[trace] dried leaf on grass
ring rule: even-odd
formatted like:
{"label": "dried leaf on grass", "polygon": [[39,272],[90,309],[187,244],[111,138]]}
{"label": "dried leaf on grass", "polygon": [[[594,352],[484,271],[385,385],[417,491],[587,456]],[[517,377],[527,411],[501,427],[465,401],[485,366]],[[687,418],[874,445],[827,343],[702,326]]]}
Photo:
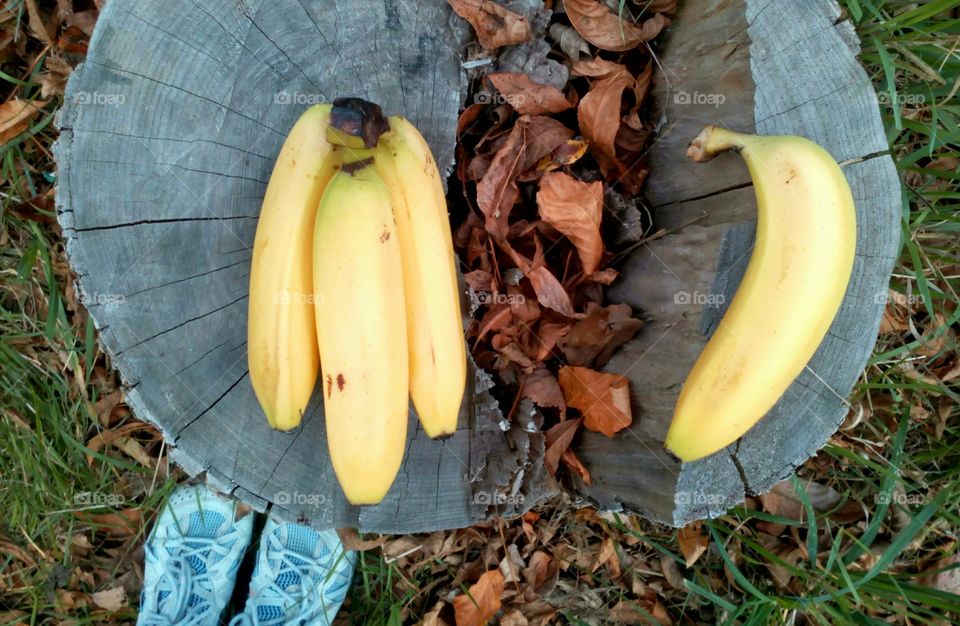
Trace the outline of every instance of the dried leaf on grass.
{"label": "dried leaf on grass", "polygon": [[609,10],[606,5],[598,0],[565,0],[564,5],[567,15],[575,29],[586,40],[599,48],[610,51],[626,51],[654,38],[670,23],[669,19],[659,13],[653,15],[639,26],[623,19]]}
{"label": "dried leaf on grass", "polygon": [[678,540],[679,548],[685,560],[686,567],[691,567],[704,553],[707,549],[709,542],[707,535],[703,531],[701,521],[695,521],[683,527],[678,530]]}
{"label": "dried leaf on grass", "polygon": [[380,547],[387,540],[388,536],[384,535],[367,540],[361,538],[358,531],[354,528],[338,528],[336,531],[346,550],[363,551],[370,550]]}
{"label": "dried leaf on grass", "polygon": [[518,113],[528,115],[537,115],[547,113],[558,113],[574,106],[562,92],[551,86],[537,83],[530,79],[526,74],[513,72],[503,72],[488,75],[489,79],[504,98]]}
{"label": "dried leaf on grass", "polygon": [[41,91],[41,97],[46,99],[63,94],[69,76],[72,71],[72,67],[60,56],[56,54],[50,54],[46,59],[44,65],[46,71],[40,75]]}
{"label": "dried leaf on grass", "polygon": [[481,576],[477,582],[470,586],[469,593],[456,596],[453,600],[457,626],[485,626],[500,608],[504,587],[504,577],[498,569],[488,571]]}
{"label": "dried leaf on grass", "polygon": [[559,578],[559,568],[555,559],[548,553],[542,550],[538,550],[530,556],[527,566],[523,571],[523,575],[525,580],[531,587],[535,593],[541,596],[548,594],[555,588]]}
{"label": "dried leaf on grass", "polygon": [[126,594],[122,586],[113,588],[93,593],[90,598],[96,606],[111,612],[121,610],[126,604]]}
{"label": "dried leaf on grass", "polygon": [[[129,437],[134,433],[142,431],[152,439],[158,440],[162,435],[152,426],[143,422],[133,421],[114,428],[104,430],[93,436],[86,444],[86,448],[96,454],[108,446],[115,447],[123,451],[129,456],[146,467],[154,467],[155,459],[147,454],[141,445]],[[94,454],[87,454],[87,465],[92,465],[95,460]]]}
{"label": "dried leaf on grass", "polygon": [[532,32],[529,24],[526,18],[513,12],[490,0],[447,0],[450,5],[456,13],[469,22],[476,32],[478,40],[485,49],[490,50],[509,45],[513,45],[524,42],[530,39]]}
{"label": "dried leaf on grass", "polygon": [[588,368],[572,366],[566,366],[560,369],[558,379],[568,406],[578,409],[583,414],[585,426],[589,429],[612,437],[632,423],[632,410],[630,404],[628,379],[624,376],[595,371]]}
{"label": "dried leaf on grass", "polygon": [[25,4],[27,9],[29,29],[32,35],[46,44],[52,44],[56,30],[55,26],[49,23],[38,7],[37,0],[26,0]]}
{"label": "dried leaf on grass", "polygon": [[83,522],[92,526],[96,529],[102,530],[111,535],[119,537],[130,537],[138,532],[143,523],[142,512],[139,508],[133,508],[111,513],[95,514],[84,511],[78,511],[74,514]]}
{"label": "dried leaf on grass", "polygon": [[[805,521],[805,508],[799,495],[794,488],[791,480],[787,479],[776,484],[771,491],[760,496],[764,511],[777,516],[799,521]],[[815,511],[824,512],[833,509],[842,501],[843,497],[836,491],[830,487],[811,481],[804,481],[803,485],[806,495]]]}
{"label": "dried leaf on grass", "polygon": [[600,229],[603,207],[603,184],[599,182],[587,183],[576,179],[562,172],[550,172],[541,177],[537,198],[539,213],[543,220],[568,238],[575,246],[586,274],[592,274],[599,266],[604,250]]}
{"label": "dried leaf on grass", "polygon": [[611,610],[608,617],[614,623],[627,625],[650,626],[650,617],[652,616],[658,625],[669,626],[673,623],[664,606],[652,589],[646,589],[646,594],[639,603],[627,600],[620,600]]}
{"label": "dried leaf on grass", "polygon": [[0,144],[4,144],[27,130],[31,121],[38,115],[46,104],[47,100],[26,100],[18,98],[13,98],[0,105]]}
{"label": "dried leaf on grass", "polygon": [[949,593],[956,594],[960,594],[960,555],[953,554],[939,560],[928,569],[922,580],[922,584]]}
{"label": "dried leaf on grass", "polygon": [[425,614],[422,621],[420,622],[420,626],[448,626],[447,622],[440,617],[440,614],[444,607],[443,601],[438,601],[431,611]]}

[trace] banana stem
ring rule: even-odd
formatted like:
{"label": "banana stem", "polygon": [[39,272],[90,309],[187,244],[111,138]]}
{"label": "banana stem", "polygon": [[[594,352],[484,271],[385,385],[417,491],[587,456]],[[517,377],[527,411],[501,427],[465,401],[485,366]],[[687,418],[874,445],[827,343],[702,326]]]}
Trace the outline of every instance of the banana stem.
{"label": "banana stem", "polygon": [[740,151],[745,145],[745,139],[749,136],[716,126],[708,125],[696,136],[688,147],[686,155],[696,162],[704,162],[711,159],[721,152],[732,150]]}

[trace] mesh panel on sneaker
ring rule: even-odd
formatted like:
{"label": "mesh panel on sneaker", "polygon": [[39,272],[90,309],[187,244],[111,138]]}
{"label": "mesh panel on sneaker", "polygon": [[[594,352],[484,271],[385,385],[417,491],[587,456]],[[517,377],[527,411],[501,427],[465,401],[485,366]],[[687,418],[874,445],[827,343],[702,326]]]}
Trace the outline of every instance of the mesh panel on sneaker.
{"label": "mesh panel on sneaker", "polygon": [[257,605],[257,616],[259,621],[264,622],[268,622],[283,619],[285,614],[283,609],[279,606],[273,605]]}
{"label": "mesh panel on sneaker", "polygon": [[286,535],[285,546],[290,551],[306,555],[313,555],[319,540],[319,535],[316,531],[301,525],[293,525],[289,524],[285,526],[287,531]]}
{"label": "mesh panel on sneaker", "polygon": [[[299,573],[290,569],[286,569],[279,574],[276,580],[277,586],[282,589],[286,589],[292,585],[299,585],[301,582],[301,577]],[[305,564],[304,560],[292,556],[288,558],[292,563],[298,566]]]}
{"label": "mesh panel on sneaker", "polygon": [[[189,517],[187,535],[191,537],[215,538],[219,533],[226,520],[220,513],[208,511],[193,511]],[[206,560],[209,559],[213,564],[221,558],[219,554],[209,554],[209,551],[205,551],[199,555],[192,555],[187,557],[187,561],[196,574],[206,573],[207,569]],[[195,542],[186,542],[187,547],[199,548],[202,544]]]}

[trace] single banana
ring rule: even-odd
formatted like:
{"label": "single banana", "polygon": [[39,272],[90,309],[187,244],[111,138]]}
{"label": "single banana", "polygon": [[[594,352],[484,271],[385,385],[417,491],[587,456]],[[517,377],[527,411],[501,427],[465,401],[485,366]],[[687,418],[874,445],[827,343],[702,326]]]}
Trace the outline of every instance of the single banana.
{"label": "single banana", "polygon": [[754,185],[758,210],[756,240],[747,270],[727,311],[688,375],[680,393],[664,445],[682,460],[692,461],[714,453],[738,439],[772,408],[816,351],[841,306],[852,269],[856,246],[856,223],[854,201],[843,172],[827,151],[805,138],[790,136],[754,136],[708,126],[692,143],[687,155],[701,162],[724,150],[737,150],[746,163]]}
{"label": "single banana", "polygon": [[311,255],[315,215],[325,186],[335,172],[337,162],[336,151],[325,139],[331,109],[330,105],[318,105],[307,110],[295,124],[282,147],[267,187],[255,235],[250,276],[247,347],[251,383],[270,425],[278,430],[290,430],[298,425],[309,400],[317,378],[319,363],[312,297],[313,288]]}
{"label": "single banana", "polygon": [[344,165],[328,184],[321,199],[314,232],[313,263],[316,326],[319,343],[328,446],[334,470],[348,501],[355,505],[377,504],[387,493],[400,467],[405,448],[408,417],[408,390],[407,339],[400,246],[388,191],[372,166],[362,160]]}
{"label": "single banana", "polygon": [[459,288],[446,201],[439,172],[428,145],[416,128],[404,118],[395,115],[389,119],[389,132],[381,135],[374,153],[375,168],[389,189],[397,227],[402,263],[409,351],[410,394],[425,433],[430,437],[445,437],[455,432],[466,379],[466,353],[461,317]]}

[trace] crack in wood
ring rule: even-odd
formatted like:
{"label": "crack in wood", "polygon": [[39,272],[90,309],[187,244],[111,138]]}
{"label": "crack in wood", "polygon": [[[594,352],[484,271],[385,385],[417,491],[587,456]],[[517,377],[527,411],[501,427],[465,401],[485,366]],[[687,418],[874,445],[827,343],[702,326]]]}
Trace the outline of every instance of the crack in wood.
{"label": "crack in wood", "polygon": [[[212,403],[182,427],[177,429],[169,445],[176,446],[185,431],[210,411],[239,384],[242,380],[248,376],[250,370],[245,370],[244,374],[240,377],[232,384]],[[176,423],[172,426],[176,427]]]}
{"label": "crack in wood", "polygon": [[228,303],[201,315],[188,319],[181,323],[171,328],[159,332],[124,348],[116,353],[115,356],[119,356],[135,348],[154,340],[159,337],[176,330],[186,325],[214,314],[227,308],[247,298],[248,294],[247,293]]}
{"label": "crack in wood", "polygon": [[133,227],[144,225],[163,224],[187,222],[220,221],[251,219],[258,219],[260,215],[243,215],[239,216],[209,216],[166,218],[145,219],[129,222],[105,225],[76,228],[72,229],[77,233],[101,231]]}

